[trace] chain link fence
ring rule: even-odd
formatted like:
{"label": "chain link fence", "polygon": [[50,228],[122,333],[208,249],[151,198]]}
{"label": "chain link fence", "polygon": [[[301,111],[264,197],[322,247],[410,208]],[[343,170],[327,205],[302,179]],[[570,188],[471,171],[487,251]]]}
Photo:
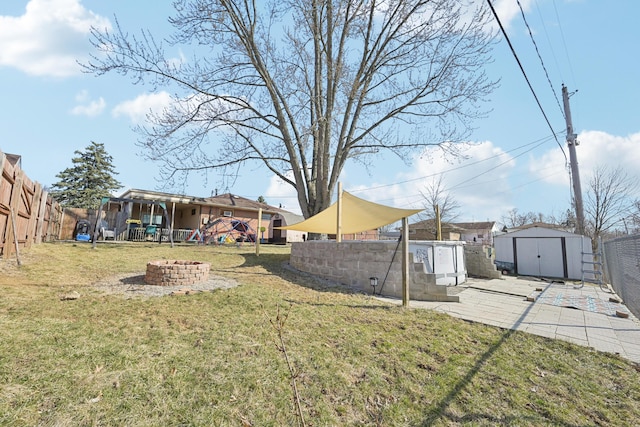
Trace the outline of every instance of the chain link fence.
{"label": "chain link fence", "polygon": [[636,317],[640,318],[640,234],[625,236],[604,242],[604,250],[605,270],[610,283],[617,295],[621,297],[627,307]]}

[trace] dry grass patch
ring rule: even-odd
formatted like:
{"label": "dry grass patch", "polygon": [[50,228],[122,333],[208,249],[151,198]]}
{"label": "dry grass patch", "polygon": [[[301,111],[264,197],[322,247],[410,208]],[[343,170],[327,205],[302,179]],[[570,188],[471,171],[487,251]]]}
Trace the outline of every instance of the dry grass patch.
{"label": "dry grass patch", "polygon": [[[251,247],[222,247],[100,244],[94,251],[86,244],[41,244],[23,253],[23,268],[17,269],[14,261],[1,261],[0,292],[0,425],[24,426],[43,425],[70,426],[84,425],[131,426],[186,425],[296,425],[302,421],[295,411],[291,372],[279,347],[284,341],[297,383],[303,420],[308,425],[629,425],[630,420],[640,419],[640,376],[633,365],[617,357],[562,342],[458,320],[438,313],[386,305],[365,295],[355,295],[283,269],[282,265],[288,258],[288,247],[264,246],[258,258]],[[180,297],[128,299],[99,292],[91,284],[110,275],[143,271],[149,259],[186,259],[211,262],[213,274],[232,278],[241,284],[236,288]],[[279,312],[289,314],[280,337],[271,325]],[[74,301],[59,301],[60,292],[79,291],[82,297]]]}

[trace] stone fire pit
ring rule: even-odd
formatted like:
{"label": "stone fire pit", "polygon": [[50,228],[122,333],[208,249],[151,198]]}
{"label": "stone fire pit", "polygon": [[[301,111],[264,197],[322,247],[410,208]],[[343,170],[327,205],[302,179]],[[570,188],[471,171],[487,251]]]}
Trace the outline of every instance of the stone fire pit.
{"label": "stone fire pit", "polygon": [[145,283],[150,285],[165,286],[176,286],[191,285],[208,280],[210,267],[209,263],[195,261],[173,260],[161,260],[157,261],[152,261],[148,262],[145,276]]}

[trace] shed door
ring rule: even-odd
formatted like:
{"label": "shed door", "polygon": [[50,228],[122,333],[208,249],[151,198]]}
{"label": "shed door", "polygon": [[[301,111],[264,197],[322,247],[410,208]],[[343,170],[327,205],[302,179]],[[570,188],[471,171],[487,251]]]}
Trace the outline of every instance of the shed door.
{"label": "shed door", "polygon": [[[272,243],[281,243],[282,239],[282,230],[273,228],[273,236]],[[273,227],[278,227],[282,226],[282,220],[280,219],[275,219],[277,220],[273,220]]]}
{"label": "shed door", "polygon": [[517,261],[517,273],[523,275],[560,278],[565,276],[564,271],[564,258],[562,242],[562,238],[515,238],[515,245]]}

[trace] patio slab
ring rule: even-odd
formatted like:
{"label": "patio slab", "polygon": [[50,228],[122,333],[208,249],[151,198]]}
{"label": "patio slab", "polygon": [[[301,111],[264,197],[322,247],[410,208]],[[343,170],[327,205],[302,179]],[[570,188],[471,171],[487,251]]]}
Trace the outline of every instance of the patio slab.
{"label": "patio slab", "polygon": [[[623,304],[611,300],[621,300],[615,293],[599,286],[587,284],[580,286],[571,282],[566,283],[545,281],[532,278],[521,278],[504,276],[506,278],[489,280],[477,279],[470,279],[462,285],[457,286],[455,291],[459,298],[459,302],[446,302],[410,301],[410,307],[435,310],[458,318],[508,329],[518,330],[554,339],[558,339],[593,348],[600,351],[617,354],[636,363],[640,363],[640,322]],[[380,299],[397,304],[402,302],[392,298],[380,297]],[[625,313],[629,318],[618,317],[617,312]]]}

